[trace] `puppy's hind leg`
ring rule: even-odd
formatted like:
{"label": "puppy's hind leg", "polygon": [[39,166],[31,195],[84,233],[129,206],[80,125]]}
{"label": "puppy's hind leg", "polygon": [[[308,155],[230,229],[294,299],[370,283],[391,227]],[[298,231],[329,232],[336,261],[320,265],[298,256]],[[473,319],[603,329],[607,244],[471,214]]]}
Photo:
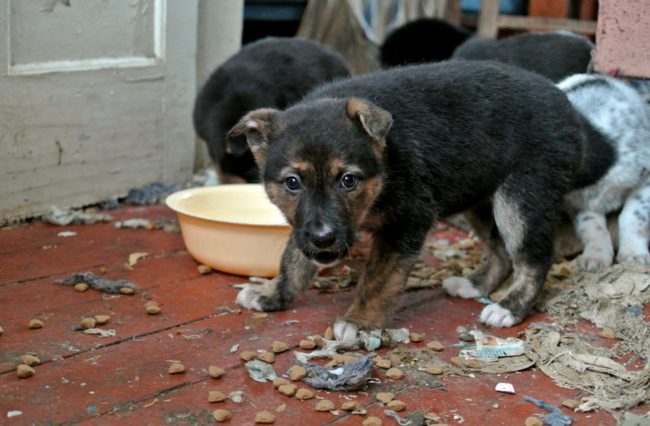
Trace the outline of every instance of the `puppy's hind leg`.
{"label": "puppy's hind leg", "polygon": [[489,256],[486,264],[467,278],[461,277],[451,277],[443,280],[443,287],[449,295],[464,298],[474,298],[488,295],[509,275],[512,269],[508,255],[495,223],[491,204],[486,202],[465,212],[465,216],[480,237],[488,246]]}
{"label": "puppy's hind leg", "polygon": [[643,184],[629,195],[621,212],[619,218],[619,247],[616,260],[620,262],[629,261],[644,264],[650,264],[650,254],[648,249],[650,226],[650,176]]}
{"label": "puppy's hind leg", "polygon": [[604,214],[592,211],[581,211],[576,216],[574,220],[576,231],[584,247],[582,254],[577,259],[578,264],[581,269],[590,272],[599,272],[612,265],[614,253],[612,239],[607,227],[607,220]]}
{"label": "puppy's hind leg", "polygon": [[302,252],[297,246],[293,237],[291,237],[282,256],[279,275],[273,279],[261,285],[250,285],[240,291],[235,302],[245,308],[261,311],[274,311],[286,309],[293,301],[299,292],[303,291],[309,284],[319,270]]}

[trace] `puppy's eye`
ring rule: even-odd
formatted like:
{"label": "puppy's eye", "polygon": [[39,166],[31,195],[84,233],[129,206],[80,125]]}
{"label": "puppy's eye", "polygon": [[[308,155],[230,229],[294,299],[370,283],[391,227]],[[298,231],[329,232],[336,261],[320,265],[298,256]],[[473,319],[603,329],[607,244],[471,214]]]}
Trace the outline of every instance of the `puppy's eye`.
{"label": "puppy's eye", "polygon": [[351,190],[355,188],[357,183],[357,177],[353,175],[349,174],[344,174],[346,175],[343,175],[340,181],[341,188],[345,190]]}
{"label": "puppy's eye", "polygon": [[290,176],[285,179],[285,186],[289,191],[294,192],[298,191],[301,187],[301,182],[298,176]]}

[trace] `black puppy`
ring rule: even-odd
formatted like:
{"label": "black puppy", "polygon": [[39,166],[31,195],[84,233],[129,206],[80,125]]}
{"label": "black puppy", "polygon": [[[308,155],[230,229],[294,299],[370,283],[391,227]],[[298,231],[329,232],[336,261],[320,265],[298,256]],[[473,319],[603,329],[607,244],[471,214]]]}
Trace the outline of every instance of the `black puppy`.
{"label": "black puppy", "polygon": [[470,31],[441,19],[433,18],[421,18],[407,23],[393,30],[386,38],[380,49],[382,67],[390,67],[411,64],[442,61],[450,58],[457,47],[474,34]]}
{"label": "black puppy", "polygon": [[194,106],[193,119],[196,132],[207,144],[211,158],[219,171],[241,177],[248,181],[258,181],[259,172],[244,140],[232,140],[229,145],[231,152],[226,152],[226,133],[246,112],[263,107],[285,108],[298,100],[317,85],[339,78],[349,76],[349,70],[342,56],[330,48],[309,40],[297,38],[266,38],[245,46],[223,64],[211,75],[198,95]]}
{"label": "black puppy", "polygon": [[516,65],[525,69],[536,72],[556,82],[574,74],[588,72],[591,60],[591,53],[595,46],[587,38],[568,32],[550,32],[546,33],[537,33],[523,34],[502,39],[496,39],[473,38],[460,45],[453,54],[453,58],[459,59],[484,60],[495,60],[505,63]]}
{"label": "black puppy", "polygon": [[357,230],[365,229],[373,234],[372,250],[353,302],[345,317],[334,325],[337,339],[354,340],[358,328],[383,327],[390,320],[411,268],[432,225],[439,218],[464,210],[491,251],[488,264],[468,279],[456,277],[447,288],[468,298],[489,293],[513,271],[513,283],[501,303],[486,306],[480,317],[483,323],[497,327],[509,327],[521,321],[533,304],[552,262],[554,222],[564,195],[577,182],[593,182],[603,171],[585,177],[586,167],[593,171],[585,150],[582,122],[564,94],[547,79],[518,68],[492,62],[470,61],[450,61],[437,64],[396,68],[323,86],[286,111],[266,109],[249,112],[231,131],[231,135],[245,135],[259,165],[268,197],[283,211],[294,230],[282,258],[279,276],[260,287],[245,288],[237,297],[239,305],[265,311],[286,309],[299,291],[308,285],[320,266],[334,264],[347,255]]}

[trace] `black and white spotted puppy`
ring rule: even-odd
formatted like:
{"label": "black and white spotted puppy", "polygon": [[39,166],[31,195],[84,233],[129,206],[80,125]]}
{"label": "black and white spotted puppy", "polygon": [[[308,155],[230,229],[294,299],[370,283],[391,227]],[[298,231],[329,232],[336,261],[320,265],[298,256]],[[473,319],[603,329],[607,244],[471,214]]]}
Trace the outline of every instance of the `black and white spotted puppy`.
{"label": "black and white spotted puppy", "polygon": [[621,81],[614,78],[592,74],[577,74],[558,82],[558,87],[565,92],[576,110],[588,120],[600,135],[591,135],[590,137],[604,136],[616,151],[616,159],[607,174],[593,184],[565,195],[565,206],[573,218],[576,231],[584,246],[583,252],[578,258],[578,265],[584,270],[594,272],[610,267],[614,258],[614,245],[606,224],[606,214],[622,209],[618,218],[619,228],[619,244],[616,260],[650,264],[650,254],[648,248],[650,228],[650,118],[642,99],[636,91]]}

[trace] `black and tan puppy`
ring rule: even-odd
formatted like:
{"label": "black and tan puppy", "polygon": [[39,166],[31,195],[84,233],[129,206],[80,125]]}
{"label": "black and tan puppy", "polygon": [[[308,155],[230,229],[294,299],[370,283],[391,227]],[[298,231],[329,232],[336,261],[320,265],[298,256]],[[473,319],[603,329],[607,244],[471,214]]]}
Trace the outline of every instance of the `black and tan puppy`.
{"label": "black and tan puppy", "polygon": [[260,287],[248,287],[238,294],[237,303],[252,309],[268,311],[286,309],[298,293],[308,285],[320,266],[333,264],[347,256],[359,228],[372,232],[372,250],[351,307],[334,328],[337,339],[353,340],[359,328],[384,327],[390,319],[411,268],[432,225],[439,218],[465,210],[491,250],[488,265],[468,279],[456,278],[447,283],[449,293],[470,297],[489,293],[513,271],[514,276],[511,288],[500,303],[486,306],[480,320],[490,326],[505,327],[519,323],[529,310],[544,281],[552,259],[554,222],[564,194],[578,179],[585,180],[581,170],[583,150],[582,124],[565,95],[544,77],[511,66],[481,61],[453,61],[444,63],[397,68],[322,86],[285,112],[266,108],[248,113],[230,132],[234,135],[245,134],[261,170],[263,182],[270,199],[283,211],[294,230],[282,258],[279,276]]}

